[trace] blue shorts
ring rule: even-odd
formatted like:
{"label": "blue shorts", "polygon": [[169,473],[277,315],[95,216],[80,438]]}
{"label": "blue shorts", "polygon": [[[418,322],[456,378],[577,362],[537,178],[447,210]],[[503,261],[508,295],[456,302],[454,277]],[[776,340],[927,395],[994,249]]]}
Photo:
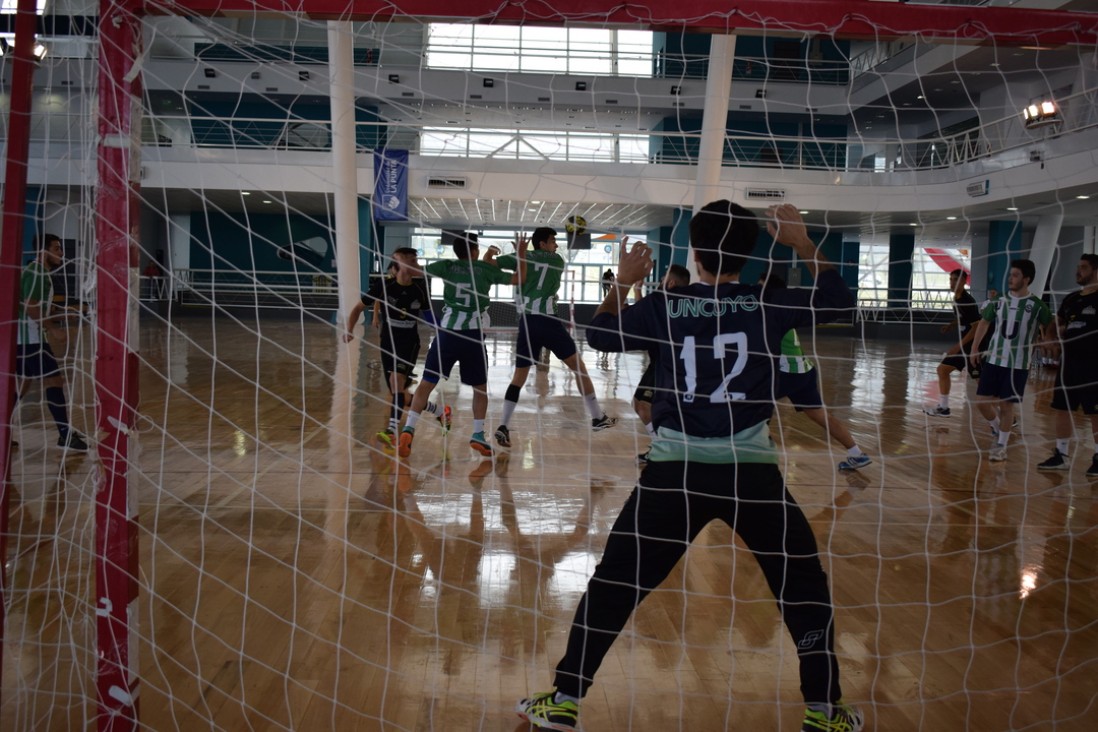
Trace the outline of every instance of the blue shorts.
{"label": "blue shorts", "polygon": [[803,373],[794,373],[780,372],[778,380],[778,392],[775,396],[775,401],[782,398],[788,398],[797,411],[823,408],[823,404],[816,371],[813,369]]}
{"label": "blue shorts", "polygon": [[28,379],[33,379],[51,377],[60,374],[60,368],[49,344],[44,342],[35,344],[18,344],[17,349],[17,357],[16,372],[17,376]]}
{"label": "blue shorts", "polygon": [[520,368],[534,366],[542,348],[548,348],[557,358],[564,360],[576,354],[577,348],[573,339],[559,319],[551,316],[526,314],[520,318],[516,347],[516,366]]}
{"label": "blue shorts", "polygon": [[994,397],[1005,401],[1018,402],[1022,400],[1029,374],[1028,369],[1015,369],[1003,367],[985,362],[982,369],[976,392],[978,396]]}
{"label": "blue shorts", "polygon": [[448,378],[455,364],[460,363],[461,369],[461,383],[472,386],[481,386],[487,383],[487,354],[484,344],[482,331],[478,329],[456,331],[441,329],[429,348],[425,363],[423,381],[436,383],[443,378]]}

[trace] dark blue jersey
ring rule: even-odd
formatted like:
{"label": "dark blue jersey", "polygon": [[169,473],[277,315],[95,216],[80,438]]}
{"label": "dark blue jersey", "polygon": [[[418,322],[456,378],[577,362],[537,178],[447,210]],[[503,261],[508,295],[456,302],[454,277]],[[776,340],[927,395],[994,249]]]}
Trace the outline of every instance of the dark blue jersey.
{"label": "dark blue jersey", "polygon": [[696,283],[667,293],[656,291],[618,315],[597,314],[586,331],[588,343],[597,350],[613,352],[644,349],[657,344],[660,352],[656,361],[656,390],[652,411],[654,427],[665,427],[696,437],[719,437],[735,434],[767,420],[772,415],[776,360],[784,334],[794,328],[834,320],[855,304],[854,297],[835,270],[829,268],[818,276],[815,289],[782,290],[768,295],[764,305],[759,285]]}

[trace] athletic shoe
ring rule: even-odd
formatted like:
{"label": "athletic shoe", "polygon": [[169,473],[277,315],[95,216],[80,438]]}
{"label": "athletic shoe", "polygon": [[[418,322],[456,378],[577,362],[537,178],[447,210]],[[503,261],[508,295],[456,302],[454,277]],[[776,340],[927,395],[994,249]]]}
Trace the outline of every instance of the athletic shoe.
{"label": "athletic shoe", "polygon": [[567,732],[576,729],[579,709],[578,703],[572,701],[554,702],[554,692],[537,693],[531,697],[520,700],[516,706],[516,714],[536,728],[563,731]]}
{"label": "athletic shoe", "polygon": [[1007,460],[1006,448],[997,444],[996,446],[991,449],[989,453],[989,461],[994,462],[1001,462]]}
{"label": "athletic shoe", "polygon": [[484,456],[491,457],[493,453],[493,450],[490,444],[485,437],[484,432],[475,432],[470,439],[469,444],[472,449]]}
{"label": "athletic shoe", "polygon": [[637,455],[636,460],[637,464],[641,466],[645,465],[649,462],[650,448],[649,449]]}
{"label": "athletic shoe", "polygon": [[74,430],[69,430],[65,437],[59,437],[57,445],[65,449],[77,452],[86,452],[89,448],[84,440],[82,435]]}
{"label": "athletic shoe", "polygon": [[1098,478],[1098,452],[1093,457],[1091,465],[1085,473],[1086,477],[1093,478]]}
{"label": "athletic shoe", "polygon": [[447,433],[450,429],[452,424],[452,411],[451,406],[447,405],[442,408],[442,413],[436,416],[437,419],[443,431]]}
{"label": "athletic shoe", "polygon": [[864,725],[863,715],[859,710],[840,701],[837,705],[834,705],[830,719],[825,712],[810,709],[806,709],[801,732],[857,732],[863,729]]}
{"label": "athletic shoe", "polygon": [[1069,465],[1065,455],[1061,453],[1058,449],[1054,448],[1052,456],[1046,460],[1038,464],[1037,469],[1040,471],[1063,471],[1068,470]]}
{"label": "athletic shoe", "polygon": [[863,454],[851,457],[849,457],[838,464],[838,469],[842,471],[851,471],[860,469],[868,465],[872,462],[870,456]]}
{"label": "athletic shoe", "polygon": [[512,446],[510,438],[509,429],[505,426],[501,425],[495,430],[494,437],[498,445],[504,448],[509,448]]}
{"label": "athletic shoe", "polygon": [[599,418],[592,419],[592,430],[596,432],[609,428],[615,425],[617,421],[617,418],[609,417],[605,413]]}
{"label": "athletic shoe", "polygon": [[941,417],[951,417],[951,410],[948,408],[944,408],[939,405],[931,409],[925,409],[923,410],[926,415]]}
{"label": "athletic shoe", "polygon": [[386,429],[376,433],[376,438],[386,449],[391,450],[396,446],[396,440],[395,433],[390,429]]}
{"label": "athletic shoe", "polygon": [[402,430],[399,439],[399,448],[398,453],[400,457],[405,458],[409,457],[412,451],[412,444],[414,437],[414,429],[410,429],[406,427]]}

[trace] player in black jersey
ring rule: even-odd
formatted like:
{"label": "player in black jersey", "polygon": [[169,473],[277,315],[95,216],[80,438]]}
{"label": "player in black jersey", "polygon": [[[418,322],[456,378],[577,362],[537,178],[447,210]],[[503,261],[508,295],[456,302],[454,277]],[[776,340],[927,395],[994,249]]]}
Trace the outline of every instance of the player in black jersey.
{"label": "player in black jersey", "polygon": [[1095,374],[1095,366],[1098,362],[1098,254],[1083,254],[1077,266],[1076,282],[1082,289],[1069,294],[1062,303],[1055,320],[1061,353],[1055,388],[1051,404],[1052,409],[1056,411],[1055,423],[1056,441],[1053,455],[1038,465],[1038,470],[1066,470],[1070,467],[1069,446],[1074,431],[1073,412],[1078,408],[1089,417],[1094,445],[1094,456],[1085,476],[1098,479],[1098,378]]}
{"label": "player in black jersey", "polygon": [[951,333],[955,328],[958,332],[958,340],[947,351],[937,368],[937,374],[939,385],[939,403],[934,407],[923,410],[927,414],[932,416],[947,417],[951,415],[950,400],[952,372],[969,369],[974,378],[978,378],[979,373],[970,362],[969,356],[973,350],[985,350],[991,333],[985,336],[985,343],[978,349],[974,349],[972,342],[980,317],[980,308],[971,294],[965,289],[968,279],[967,273],[959,268],[950,272],[949,277],[955,313],[955,321],[942,327],[942,333]]}
{"label": "player in black jersey", "polygon": [[[655,429],[652,424],[651,407],[655,392],[655,367],[658,356],[658,345],[653,343],[646,349],[648,354],[648,363],[636,387],[633,398],[633,408],[651,438],[656,436]],[[691,277],[688,269],[682,265],[672,264],[660,283],[660,289],[668,290],[689,285]],[[642,465],[647,462],[649,451],[645,451],[637,455],[637,462]],[[627,236],[622,243],[624,248],[628,240]]]}
{"label": "player in black jersey", "polygon": [[802,693],[807,704],[802,730],[855,732],[863,727],[862,713],[842,702],[834,643],[833,610],[827,578],[819,559],[815,538],[803,513],[785,487],[767,424],[773,410],[773,382],[781,339],[790,329],[825,321],[854,306],[854,296],[810,240],[795,207],[784,204],[773,209],[768,227],[778,242],[791,246],[816,277],[814,289],[777,291],[763,305],[760,286],[739,283],[739,272],[757,242],[758,228],[754,214],[727,200],[707,204],[690,222],[691,246],[701,281],[672,292],[656,292],[623,311],[624,294],[647,275],[652,266],[649,247],[638,243],[623,256],[615,283],[586,332],[589,344],[596,349],[617,352],[659,343],[653,413],[656,430],[648,462],[613,527],[602,558],[577,609],[565,653],[556,670],[556,690],[520,700],[516,712],[535,726],[568,729],[576,726],[580,702],[608,650],[637,605],[669,574],[696,535],[712,520],[721,519],[734,529],[759,562],[798,652]]}
{"label": "player in black jersey", "polygon": [[[409,389],[413,372],[421,346],[418,325],[432,309],[426,280],[419,266],[416,249],[404,247],[394,251],[390,275],[375,279],[367,293],[352,310],[348,317],[344,341],[349,342],[353,337],[353,331],[360,317],[368,307],[372,309],[372,327],[380,333],[381,363],[392,398],[388,426],[376,435],[386,448],[395,447],[395,437],[404,408],[411,400]],[[426,409],[437,416],[444,429],[449,429],[451,418],[450,407],[441,408],[430,402]]]}

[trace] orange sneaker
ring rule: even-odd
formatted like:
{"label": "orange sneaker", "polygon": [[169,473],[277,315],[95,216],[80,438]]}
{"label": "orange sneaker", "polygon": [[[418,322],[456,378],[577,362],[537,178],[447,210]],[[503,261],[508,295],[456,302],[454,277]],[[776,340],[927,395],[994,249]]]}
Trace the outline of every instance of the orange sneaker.
{"label": "orange sneaker", "polygon": [[412,444],[414,437],[414,431],[406,428],[400,433],[399,444],[399,448],[398,452],[400,457],[405,458],[410,457],[412,449]]}

